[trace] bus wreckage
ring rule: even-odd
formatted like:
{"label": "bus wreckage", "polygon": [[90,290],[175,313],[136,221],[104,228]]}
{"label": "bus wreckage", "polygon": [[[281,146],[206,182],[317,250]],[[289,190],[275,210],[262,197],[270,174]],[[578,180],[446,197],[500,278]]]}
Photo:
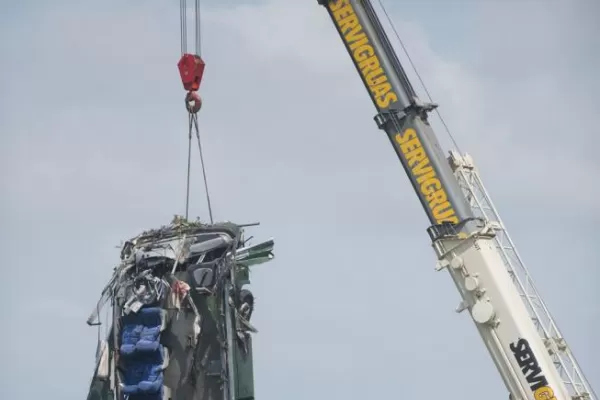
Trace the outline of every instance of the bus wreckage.
{"label": "bus wreckage", "polygon": [[[244,226],[227,223],[203,224],[199,222],[189,222],[177,215],[170,225],[147,231],[125,242],[121,251],[120,262],[102,293],[100,300],[87,321],[88,325],[97,326],[107,324],[106,337],[99,339],[95,368],[87,400],[166,400],[170,399],[201,400],[254,400],[253,358],[251,333],[257,332],[250,322],[254,307],[254,294],[244,286],[249,284],[250,267],[272,260],[274,243],[272,239],[253,245],[244,239]],[[108,305],[108,321],[101,321],[100,313]]]}

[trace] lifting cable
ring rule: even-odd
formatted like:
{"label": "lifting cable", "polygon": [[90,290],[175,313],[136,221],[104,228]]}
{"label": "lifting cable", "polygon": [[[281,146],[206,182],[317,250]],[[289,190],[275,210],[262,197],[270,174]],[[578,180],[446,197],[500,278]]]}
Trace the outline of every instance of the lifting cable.
{"label": "lifting cable", "polygon": [[188,219],[189,215],[190,184],[191,170],[191,152],[193,132],[195,134],[198,144],[209,216],[211,224],[214,223],[203,154],[198,122],[197,114],[201,107],[202,101],[198,93],[205,67],[205,63],[201,57],[201,33],[200,0],[194,0],[195,53],[187,53],[187,0],[180,0],[181,51],[181,58],[178,63],[178,67],[180,74],[183,86],[187,93],[185,97],[185,103],[188,114],[188,152],[185,218]]}
{"label": "lifting cable", "polygon": [[[426,94],[430,103],[433,103],[433,100],[427,87],[424,82],[415,65],[396,28],[394,24],[383,3],[383,0],[378,0],[379,5],[383,12],[395,35],[401,47],[418,79]],[[460,149],[457,142],[450,131],[448,126],[442,116],[438,108],[435,108],[435,111],[439,118],[446,132],[450,138],[457,151],[461,153]]]}

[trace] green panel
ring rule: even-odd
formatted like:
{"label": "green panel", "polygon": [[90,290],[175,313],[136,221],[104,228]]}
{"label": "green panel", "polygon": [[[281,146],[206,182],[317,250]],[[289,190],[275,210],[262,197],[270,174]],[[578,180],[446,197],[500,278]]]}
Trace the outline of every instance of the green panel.
{"label": "green panel", "polygon": [[252,342],[252,338],[248,337],[248,353],[245,352],[237,346],[235,346],[234,353],[234,359],[235,361],[234,366],[236,370],[236,400],[254,400],[254,384],[253,365]]}

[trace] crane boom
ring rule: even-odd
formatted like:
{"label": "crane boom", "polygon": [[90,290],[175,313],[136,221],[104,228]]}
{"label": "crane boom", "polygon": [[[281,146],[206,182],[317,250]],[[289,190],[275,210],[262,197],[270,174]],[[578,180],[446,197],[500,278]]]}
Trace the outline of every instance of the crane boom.
{"label": "crane boom", "polygon": [[441,148],[426,118],[426,112],[436,107],[432,104],[421,104],[384,32],[372,6],[369,2],[319,0],[319,3],[326,6],[365,85],[378,112],[376,120],[380,128],[386,132],[432,224],[437,224],[447,221],[457,223],[473,216],[471,211],[445,158]]}
{"label": "crane boom", "polygon": [[[500,235],[506,235],[504,227],[494,211],[497,222],[481,211],[481,205],[473,184],[464,180],[471,172],[479,179],[469,155],[462,157],[452,153],[448,161],[427,119],[428,113],[437,105],[422,103],[418,98],[381,24],[374,8],[369,0],[316,0],[326,8],[378,112],[375,118],[378,127],[386,132],[432,225],[427,229],[438,261],[436,270],[447,269],[462,298],[456,312],[468,310],[503,380],[512,400],[598,400],[553,321],[551,330],[541,322],[540,314],[532,304],[534,299],[547,311],[540,297],[531,297],[523,286],[518,274],[508,259]],[[531,281],[527,273],[528,285]]]}

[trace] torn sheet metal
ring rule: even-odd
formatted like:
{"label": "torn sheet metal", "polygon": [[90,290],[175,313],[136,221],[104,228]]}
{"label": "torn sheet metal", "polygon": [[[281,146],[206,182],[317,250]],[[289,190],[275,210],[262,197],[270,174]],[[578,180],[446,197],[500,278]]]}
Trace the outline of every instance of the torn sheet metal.
{"label": "torn sheet metal", "polygon": [[[254,310],[254,296],[248,288],[250,267],[273,259],[274,240],[270,239],[261,243],[250,245],[245,243],[243,227],[230,223],[206,224],[187,221],[177,216],[168,226],[146,231],[125,242],[121,250],[121,262],[114,270],[87,322],[91,325],[109,324],[107,336],[100,342],[96,357],[96,364],[87,400],[155,399],[162,400],[254,400],[254,387],[251,334],[258,331],[249,321]],[[108,305],[112,310],[112,318],[108,321],[100,321],[101,310]]]}

